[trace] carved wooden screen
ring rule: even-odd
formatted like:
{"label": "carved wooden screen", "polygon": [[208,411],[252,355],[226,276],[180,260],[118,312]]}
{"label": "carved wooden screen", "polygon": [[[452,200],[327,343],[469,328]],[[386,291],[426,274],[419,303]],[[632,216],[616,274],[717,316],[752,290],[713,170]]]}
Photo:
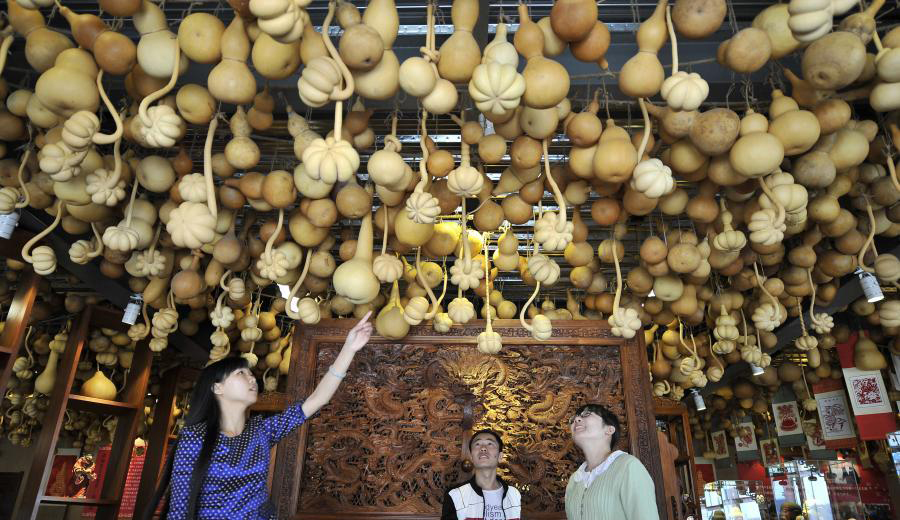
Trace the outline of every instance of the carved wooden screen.
{"label": "carved wooden screen", "polygon": [[[605,403],[619,416],[624,429],[619,447],[642,459],[657,484],[657,504],[662,503],[662,482],[650,388],[646,373],[646,354],[641,335],[627,342],[611,335],[606,322],[582,321],[555,322],[552,340],[535,342],[516,320],[494,320],[494,329],[504,337],[504,349],[496,356],[482,355],[475,347],[475,338],[484,328],[483,322],[474,322],[441,335],[428,326],[412,327],[408,336],[399,344],[377,337],[357,355],[335,399],[278,448],[273,488],[281,518],[373,518],[422,519],[439,517],[443,490],[468,477],[462,465],[462,440],[466,431],[488,427],[503,433],[507,446],[499,474],[522,491],[524,508],[529,518],[564,518],[564,492],[569,477],[582,459],[568,432],[568,420],[578,405],[587,402]],[[316,327],[302,327],[295,338],[287,394],[298,398],[309,394],[336,356],[352,320],[324,320]]]}

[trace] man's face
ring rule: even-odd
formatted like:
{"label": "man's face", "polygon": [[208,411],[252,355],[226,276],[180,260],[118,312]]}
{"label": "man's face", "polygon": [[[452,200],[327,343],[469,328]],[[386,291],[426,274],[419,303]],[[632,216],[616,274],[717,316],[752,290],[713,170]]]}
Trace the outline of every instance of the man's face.
{"label": "man's face", "polygon": [[501,455],[498,442],[493,435],[486,433],[479,433],[473,440],[471,444],[471,460],[475,469],[496,469],[499,463]]}

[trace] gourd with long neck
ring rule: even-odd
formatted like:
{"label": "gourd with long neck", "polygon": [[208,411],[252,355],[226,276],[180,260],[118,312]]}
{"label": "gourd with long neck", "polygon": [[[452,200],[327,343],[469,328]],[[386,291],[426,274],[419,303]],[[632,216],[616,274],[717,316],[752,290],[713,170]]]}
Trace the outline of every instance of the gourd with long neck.
{"label": "gourd with long neck", "polygon": [[357,241],[356,252],[352,258],[338,266],[333,275],[333,282],[336,293],[347,298],[351,302],[357,305],[369,303],[378,295],[380,285],[377,278],[372,270],[373,232],[371,212],[367,212],[362,220]]}
{"label": "gourd with long neck", "polygon": [[654,96],[659,92],[665,78],[665,74],[657,54],[667,38],[666,32],[665,13],[668,0],[660,0],[653,14],[641,24],[637,32],[637,40],[639,51],[625,63],[619,74],[619,87],[622,92],[631,97],[637,98],[641,97],[648,98]]}
{"label": "gourd with long neck", "polygon": [[353,71],[355,92],[364,98],[376,100],[385,100],[394,96],[399,89],[399,72],[400,64],[392,48],[398,33],[399,23],[399,17],[394,0],[371,0],[362,15],[362,22],[379,33],[384,45],[384,51],[378,64],[369,71]]}
{"label": "gourd with long neck", "polygon": [[218,100],[226,103],[237,104],[251,104],[257,92],[255,78],[247,66],[246,61],[250,53],[250,42],[246,32],[245,23],[241,17],[236,16],[223,33],[221,39],[222,60],[210,71],[207,82],[210,93]]}
{"label": "gourd with long neck", "polygon": [[569,75],[566,69],[559,63],[543,56],[544,35],[540,27],[529,18],[528,9],[524,3],[520,3],[518,9],[520,20],[520,25],[514,37],[514,44],[517,50],[527,61],[523,74],[526,86],[522,99],[527,106],[537,109],[543,109],[557,106],[568,94],[570,83]]}
{"label": "gourd with long neck", "polygon": [[[16,32],[26,38],[25,49],[25,55],[27,63],[40,74],[52,67],[58,54],[64,50],[75,47],[72,41],[67,37],[59,32],[46,28],[44,17],[39,10],[25,9],[15,1],[7,2],[8,8],[7,16],[10,24]],[[5,49],[3,55],[6,55]]]}
{"label": "gourd with long neck", "polygon": [[481,61],[481,52],[475,39],[471,33],[478,19],[479,13],[479,7],[478,0],[454,0],[451,9],[451,16],[454,27],[453,34],[440,46],[440,60],[437,65],[441,77],[455,83],[464,83],[469,81],[475,68]]}
{"label": "gourd with long neck", "polygon": [[141,37],[137,46],[137,62],[144,73],[154,78],[165,79],[170,77],[177,65],[179,75],[187,70],[188,64],[187,56],[178,56],[176,61],[174,50],[178,47],[177,36],[168,28],[165,15],[159,7],[148,0],[143,0],[140,10],[133,15],[133,22]]}
{"label": "gourd with long neck", "polygon": [[92,51],[99,67],[107,73],[115,75],[123,75],[128,73],[136,62],[137,49],[133,42],[127,37],[109,28],[98,16],[90,14],[77,14],[67,7],[60,5],[59,9],[71,27],[73,36],[78,44],[84,48]]}

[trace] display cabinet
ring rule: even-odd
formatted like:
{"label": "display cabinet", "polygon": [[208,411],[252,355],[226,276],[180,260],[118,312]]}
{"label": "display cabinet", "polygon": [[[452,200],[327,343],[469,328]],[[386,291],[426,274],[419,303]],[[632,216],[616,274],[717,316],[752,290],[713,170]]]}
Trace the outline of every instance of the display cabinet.
{"label": "display cabinet", "polygon": [[824,461],[794,460],[778,466],[771,466],[768,471],[772,481],[773,503],[775,512],[780,516],[783,510],[793,505],[800,508],[806,520],[836,520],[850,518],[866,518],[865,509],[859,494],[859,478],[852,464],[845,461]]}
{"label": "display cabinet", "polygon": [[765,506],[766,498],[763,489],[763,483],[758,481],[736,480],[722,480],[705,484],[701,501],[701,520],[719,520],[723,518],[727,520],[768,520],[772,519]]}

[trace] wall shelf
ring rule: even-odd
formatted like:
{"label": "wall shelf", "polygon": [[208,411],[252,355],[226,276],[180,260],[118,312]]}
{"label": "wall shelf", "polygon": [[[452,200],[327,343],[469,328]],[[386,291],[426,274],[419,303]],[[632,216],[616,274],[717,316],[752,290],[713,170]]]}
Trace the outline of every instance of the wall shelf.
{"label": "wall shelf", "polygon": [[90,412],[99,414],[120,415],[135,409],[139,406],[134,403],[115,401],[89,397],[77,394],[70,394],[68,398],[68,407],[74,410]]}

